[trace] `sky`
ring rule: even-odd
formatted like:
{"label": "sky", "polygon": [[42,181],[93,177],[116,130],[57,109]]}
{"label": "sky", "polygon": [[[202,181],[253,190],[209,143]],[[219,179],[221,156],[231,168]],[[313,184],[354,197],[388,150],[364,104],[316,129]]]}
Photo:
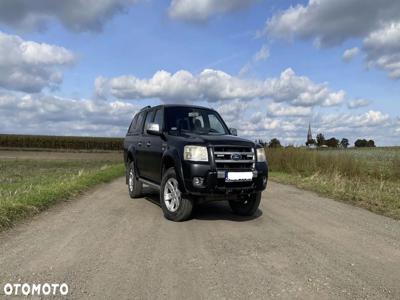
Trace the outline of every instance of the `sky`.
{"label": "sky", "polygon": [[99,136],[124,136],[134,114],[144,106],[165,103],[180,103],[201,105],[215,109],[222,115],[229,127],[237,128],[239,136],[267,141],[276,137],[284,144],[301,145],[305,143],[309,122],[315,139],[316,133],[323,133],[325,137],[348,138],[352,145],[357,138],[374,139],[378,146],[400,145],[400,0],[311,0],[307,1],[269,0],[74,0],[64,1],[42,0],[1,0],[0,5],[0,133]]}

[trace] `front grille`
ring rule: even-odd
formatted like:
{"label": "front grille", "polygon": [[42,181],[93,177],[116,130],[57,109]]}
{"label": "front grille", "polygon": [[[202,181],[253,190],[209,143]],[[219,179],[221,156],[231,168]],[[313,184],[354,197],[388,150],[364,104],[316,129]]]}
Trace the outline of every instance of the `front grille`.
{"label": "front grille", "polygon": [[222,170],[240,171],[241,170],[249,170],[254,168],[255,156],[254,149],[250,147],[230,146],[214,146],[214,159],[217,169]]}

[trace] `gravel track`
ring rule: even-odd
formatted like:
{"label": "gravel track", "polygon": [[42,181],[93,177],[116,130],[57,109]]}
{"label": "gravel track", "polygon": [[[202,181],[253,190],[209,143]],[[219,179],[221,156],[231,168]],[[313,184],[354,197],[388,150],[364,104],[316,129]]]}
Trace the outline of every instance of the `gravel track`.
{"label": "gravel track", "polygon": [[358,299],[364,298],[379,299],[386,298],[400,299],[400,222],[292,187],[271,182],[264,193],[260,210],[250,219],[235,217],[224,202],[204,204],[198,208],[192,220],[182,223],[175,223],[165,220],[157,203],[158,195],[150,192],[142,199],[129,199],[124,179],[120,178],[109,184],[102,185],[77,198],[57,205],[35,217],[0,234],[0,298],[5,283],[27,282],[32,283],[68,283],[70,292],[67,298],[76,299],[86,298],[107,299],[229,299],[266,298],[335,299],[339,298]]}

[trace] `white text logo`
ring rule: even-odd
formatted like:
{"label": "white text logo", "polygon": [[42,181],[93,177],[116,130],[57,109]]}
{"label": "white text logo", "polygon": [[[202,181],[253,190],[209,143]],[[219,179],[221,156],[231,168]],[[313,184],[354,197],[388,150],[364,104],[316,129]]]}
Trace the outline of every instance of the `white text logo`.
{"label": "white text logo", "polygon": [[56,295],[62,295],[64,296],[68,294],[68,285],[65,283],[60,284],[56,283],[32,284],[26,283],[6,283],[4,286],[4,294],[9,296],[14,295],[18,295],[31,296],[35,295],[39,296]]}

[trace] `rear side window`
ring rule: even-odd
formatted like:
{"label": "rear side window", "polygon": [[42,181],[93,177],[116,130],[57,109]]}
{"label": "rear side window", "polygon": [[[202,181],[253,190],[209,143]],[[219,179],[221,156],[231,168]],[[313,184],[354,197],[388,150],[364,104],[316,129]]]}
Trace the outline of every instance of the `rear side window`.
{"label": "rear side window", "polygon": [[134,119],[132,121],[130,126],[128,130],[128,133],[131,134],[133,133],[137,122],[138,116],[139,115],[135,115]]}
{"label": "rear side window", "polygon": [[144,117],[144,113],[142,112],[137,115],[137,119],[134,125],[132,132],[134,134],[139,134],[141,131]]}

